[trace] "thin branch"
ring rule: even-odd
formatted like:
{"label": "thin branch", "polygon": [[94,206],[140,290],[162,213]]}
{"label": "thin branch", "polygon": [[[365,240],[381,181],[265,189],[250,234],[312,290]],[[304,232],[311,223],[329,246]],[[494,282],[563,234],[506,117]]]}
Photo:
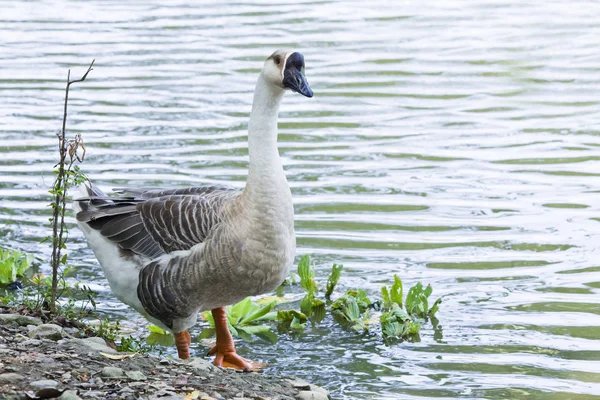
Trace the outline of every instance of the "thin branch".
{"label": "thin branch", "polygon": [[93,70],[93,65],[95,60],[94,58],[84,75],[80,79],[76,80],[70,80],[70,70],[68,70],[67,82],[65,99],[64,108],[63,122],[62,127],[62,137],[63,143],[65,138],[65,131],[67,115],[67,108],[69,89],[71,84],[80,82],[84,81],[89,73]]}
{"label": "thin branch", "polygon": [[[66,127],[69,90],[71,84],[84,81],[88,75],[93,69],[94,59],[83,76],[79,79],[73,80],[70,79],[71,71],[68,71],[65,93],[64,111],[62,125],[62,129],[59,135],[59,153],[60,157],[58,165],[58,174],[53,186],[54,199],[53,206],[52,232],[53,230],[52,243],[53,248],[51,261],[52,271],[52,286],[50,304],[50,309],[54,314],[56,311],[56,306],[58,279],[58,272],[61,261],[61,252],[64,245],[64,236],[65,232],[64,217],[66,205],[66,199],[69,182],[69,174],[75,160],[72,154],[73,152],[77,157],[77,148],[81,137],[79,134],[74,140],[72,146],[66,139]],[[68,151],[70,155],[70,161],[67,169],[65,169],[65,162]],[[85,147],[82,145],[83,149],[85,153]]]}

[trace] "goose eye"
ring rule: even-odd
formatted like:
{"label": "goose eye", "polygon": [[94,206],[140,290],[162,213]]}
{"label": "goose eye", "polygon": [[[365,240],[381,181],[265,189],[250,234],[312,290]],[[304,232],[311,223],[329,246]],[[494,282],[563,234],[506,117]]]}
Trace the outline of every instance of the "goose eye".
{"label": "goose eye", "polygon": [[274,59],[275,64],[278,65],[280,64],[281,60],[280,56],[276,56]]}

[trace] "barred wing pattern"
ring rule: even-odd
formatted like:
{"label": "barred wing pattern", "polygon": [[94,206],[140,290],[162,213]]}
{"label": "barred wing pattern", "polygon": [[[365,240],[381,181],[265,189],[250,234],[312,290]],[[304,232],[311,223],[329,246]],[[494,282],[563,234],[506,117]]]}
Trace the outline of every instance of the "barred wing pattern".
{"label": "barred wing pattern", "polygon": [[99,231],[103,236],[116,243],[120,249],[151,259],[172,251],[187,250],[204,240],[211,230],[222,218],[221,210],[224,205],[237,197],[241,193],[235,189],[213,186],[163,190],[159,189],[116,189],[119,197],[108,197],[96,187],[90,184],[87,188],[89,197],[78,200],[81,210],[77,215],[77,220],[86,223],[92,228]]}

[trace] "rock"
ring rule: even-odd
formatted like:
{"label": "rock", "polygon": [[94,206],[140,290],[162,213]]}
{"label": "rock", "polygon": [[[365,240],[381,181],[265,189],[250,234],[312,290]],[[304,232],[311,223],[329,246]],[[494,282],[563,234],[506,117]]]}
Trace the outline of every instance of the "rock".
{"label": "rock", "polygon": [[140,371],[128,371],[124,374],[130,379],[136,381],[142,381],[147,380],[147,377]]}
{"label": "rock", "polygon": [[37,326],[30,330],[28,336],[33,339],[48,339],[52,340],[57,341],[63,338],[64,333],[62,328],[58,325],[54,324],[43,324],[38,326]]}
{"label": "rock", "polygon": [[320,392],[327,396],[328,398],[330,397],[329,392],[325,389],[319,386],[312,384],[310,384],[310,391],[316,392]]}
{"label": "rock", "polygon": [[16,373],[12,373],[8,372],[10,373],[4,373],[0,374],[0,385],[7,384],[15,384],[25,379],[26,378],[22,375]]}
{"label": "rock", "polygon": [[112,354],[118,353],[117,351],[107,346],[105,341],[101,338],[93,337],[89,337],[91,338],[77,339],[79,338],[69,339],[67,343],[78,346],[85,346],[90,350]]}
{"label": "rock", "polygon": [[30,382],[29,386],[30,386],[35,389],[39,389],[56,388],[59,386],[59,382],[52,380],[40,380],[36,381]]}
{"label": "rock", "polygon": [[41,325],[42,323],[41,319],[29,316],[26,316],[18,314],[0,314],[0,322],[7,323],[12,323],[16,324],[20,326],[35,325]]}
{"label": "rock", "polygon": [[312,386],[308,382],[302,379],[298,378],[294,378],[289,380],[293,388],[298,389],[304,391],[309,391],[311,390],[310,386]]}
{"label": "rock", "polygon": [[91,373],[89,369],[84,367],[80,367],[75,369],[71,371],[71,375],[80,381],[86,381],[90,379]]}
{"label": "rock", "polygon": [[58,399],[61,400],[81,400],[81,397],[78,396],[76,391],[74,390],[68,390],[64,392],[63,393]]}
{"label": "rock", "polygon": [[319,391],[308,391],[304,390],[302,391],[301,391],[297,394],[296,399],[301,400],[329,400],[329,396]]}
{"label": "rock", "polygon": [[199,358],[193,357],[188,360],[186,364],[190,367],[200,371],[204,371],[209,372],[214,371],[216,368],[212,363],[206,360]]}
{"label": "rock", "polygon": [[101,376],[107,378],[124,378],[125,376],[124,372],[121,368],[108,366],[103,368],[101,372]]}
{"label": "rock", "polygon": [[26,340],[21,343],[22,346],[32,346],[30,347],[40,346],[42,343],[42,341],[37,339],[28,339],[30,340]]}

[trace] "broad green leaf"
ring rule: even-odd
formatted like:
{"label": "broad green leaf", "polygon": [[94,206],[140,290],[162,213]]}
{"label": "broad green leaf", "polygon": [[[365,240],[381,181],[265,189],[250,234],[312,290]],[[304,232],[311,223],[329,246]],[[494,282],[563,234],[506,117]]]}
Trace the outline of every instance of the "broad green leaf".
{"label": "broad green leaf", "polygon": [[276,334],[269,330],[270,331],[265,332],[261,332],[256,334],[256,336],[260,337],[260,338],[269,342],[273,344],[277,343],[277,341],[278,339]]}
{"label": "broad green leaf", "polygon": [[314,299],[312,305],[312,313],[310,317],[311,321],[318,323],[322,321],[325,318],[326,314],[326,309],[325,304],[322,300],[316,299]]}
{"label": "broad green leaf", "polygon": [[[249,315],[242,318],[243,319],[239,322],[244,322],[246,323],[252,321],[258,320],[267,315],[270,311],[276,304],[275,302],[272,302],[262,307],[257,309],[256,311]],[[276,319],[276,314],[275,317]]]}
{"label": "broad green leaf", "polygon": [[349,298],[347,302],[347,306],[348,306],[347,310],[347,314],[349,318],[350,321],[354,321],[359,319],[360,317],[360,310],[356,301],[354,298]]}
{"label": "broad green leaf", "polygon": [[247,314],[251,311],[252,307],[252,300],[248,297],[230,307],[229,314],[235,318],[235,323],[241,322]]}
{"label": "broad green leaf", "polygon": [[265,325],[250,325],[244,327],[243,330],[248,333],[251,334],[256,335],[254,334],[268,332],[270,331],[270,327]]}
{"label": "broad green leaf", "polygon": [[303,298],[300,303],[300,307],[302,312],[303,313],[307,316],[310,317],[312,313],[312,308],[314,297],[313,293],[308,292]]}
{"label": "broad green leaf", "polygon": [[439,309],[439,305],[442,303],[442,299],[440,298],[436,300],[429,311],[429,315],[430,317],[434,317],[436,313]]}
{"label": "broad green leaf", "polygon": [[309,293],[315,294],[318,290],[317,286],[314,280],[314,271],[310,264],[310,256],[304,255],[299,262],[298,267],[298,273],[300,277],[300,285]]}
{"label": "broad green leaf", "polygon": [[424,294],[427,298],[432,294],[433,290],[430,284],[429,284],[424,291]]}
{"label": "broad green leaf", "polygon": [[381,289],[383,304],[383,308],[388,310],[391,309],[392,305],[392,303],[390,295],[387,287],[385,286],[384,285]]}
{"label": "broad green leaf", "polygon": [[340,278],[342,269],[343,269],[343,265],[333,264],[332,269],[332,270],[328,279],[326,287],[326,292],[325,297],[329,300]]}
{"label": "broad green leaf", "polygon": [[154,345],[169,346],[167,347],[173,346],[175,342],[174,339],[173,335],[172,335],[168,333],[164,334],[160,334],[155,332],[151,332],[149,336],[146,339],[146,343],[151,344],[149,345]]}
{"label": "broad green leaf", "polygon": [[253,341],[251,336],[245,329],[245,328],[238,327],[236,334],[236,336],[237,336],[241,337],[244,341],[249,342]]}
{"label": "broad green leaf", "polygon": [[157,326],[153,325],[149,325],[148,328],[151,332],[163,335],[167,333],[161,328]]}
{"label": "broad green leaf", "polygon": [[396,275],[394,275],[394,283],[391,288],[390,297],[391,302],[395,303],[402,307],[403,303],[403,285],[401,279]]}
{"label": "broad green leaf", "polygon": [[212,337],[216,335],[216,330],[212,328],[206,328],[200,333],[199,338],[200,339],[206,339]]}

